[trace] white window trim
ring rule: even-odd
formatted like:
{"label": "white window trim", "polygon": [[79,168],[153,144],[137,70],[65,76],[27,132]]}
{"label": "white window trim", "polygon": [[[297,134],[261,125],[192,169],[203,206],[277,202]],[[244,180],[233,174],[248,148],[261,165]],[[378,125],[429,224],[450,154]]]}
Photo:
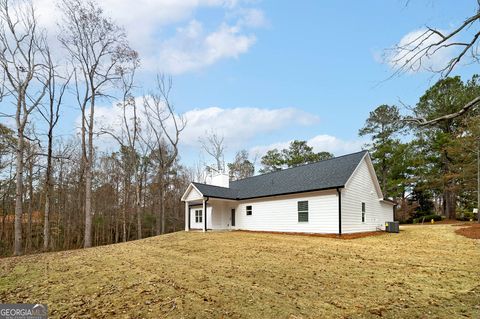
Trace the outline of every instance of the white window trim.
{"label": "white window trim", "polygon": [[[297,201],[297,223],[302,224],[309,223],[310,219],[309,208],[309,201],[307,200],[303,200],[301,201]],[[300,202],[307,202],[308,209],[306,210],[298,210],[298,203]],[[307,214],[307,221],[299,221],[298,218],[298,214],[302,212],[302,213],[306,212]]]}
{"label": "white window trim", "polygon": [[196,209],[194,210],[195,218],[195,223],[202,223],[203,221],[203,213],[202,209]]}

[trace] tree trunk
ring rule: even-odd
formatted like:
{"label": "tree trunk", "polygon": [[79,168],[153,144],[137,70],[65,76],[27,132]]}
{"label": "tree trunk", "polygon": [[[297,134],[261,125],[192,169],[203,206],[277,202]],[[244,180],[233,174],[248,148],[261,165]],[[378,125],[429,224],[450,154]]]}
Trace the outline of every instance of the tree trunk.
{"label": "tree trunk", "polygon": [[[18,128],[17,144],[16,153],[16,190],[15,203],[14,242],[14,255],[18,256],[22,254],[22,225],[23,207],[22,203],[23,197],[23,169],[24,143],[23,128]],[[19,115],[17,115],[17,122],[19,122]]]}
{"label": "tree trunk", "polygon": [[43,233],[44,237],[43,244],[43,251],[47,251],[49,247],[50,235],[49,214],[50,216],[50,187],[49,182],[47,177],[47,183],[45,200],[44,219],[44,226]]}
{"label": "tree trunk", "polygon": [[87,161],[85,169],[85,225],[84,244],[84,248],[92,247],[92,227],[91,204],[91,179],[92,177],[90,163]]}
{"label": "tree trunk", "polygon": [[135,212],[137,219],[137,239],[141,239],[142,237],[142,219],[140,206],[141,202],[141,178],[137,173],[136,181],[135,208]]}
{"label": "tree trunk", "polygon": [[119,209],[121,204],[120,200],[119,191],[119,184],[117,180],[116,181],[115,185],[116,185],[115,191],[116,197],[116,203],[114,212],[115,222],[115,227],[114,232],[115,230],[115,234],[114,239],[116,244],[117,243],[119,242],[119,217],[118,219],[119,213]]}
{"label": "tree trunk", "polygon": [[126,177],[124,180],[123,200],[122,219],[122,233],[123,237],[122,238],[123,242],[126,242],[127,240],[127,231],[126,220],[128,201],[128,183]]}
{"label": "tree trunk", "polygon": [[446,189],[443,194],[443,206],[444,214],[447,218],[448,219],[456,219],[456,196],[454,192],[448,189]]}
{"label": "tree trunk", "polygon": [[480,138],[479,138],[477,146],[477,220],[480,224]]}
{"label": "tree trunk", "polygon": [[159,172],[158,180],[159,180],[158,184],[159,190],[159,198],[160,204],[158,207],[159,210],[157,215],[156,222],[156,235],[158,235],[163,234],[164,226],[164,222],[163,224],[164,218],[164,199],[163,178],[163,174]]}
{"label": "tree trunk", "polygon": [[450,169],[450,162],[448,153],[445,149],[442,153],[442,162],[443,166],[442,168],[443,178],[445,182],[443,184],[444,189],[443,192],[443,212],[445,216],[449,219],[456,219],[456,196],[453,190],[454,187],[454,183],[451,179],[445,180],[451,172]]}
{"label": "tree trunk", "polygon": [[[28,207],[28,225],[27,229],[26,240],[25,251],[29,251],[31,249],[32,243],[32,225],[33,203],[33,160],[31,157],[28,163],[28,194],[29,198]],[[30,157],[33,154],[29,154]]]}
{"label": "tree trunk", "polygon": [[161,191],[161,234],[165,234],[166,224],[165,203],[165,191],[163,186],[162,184]]}
{"label": "tree trunk", "polygon": [[43,232],[44,236],[43,245],[43,249],[44,251],[48,250],[49,246],[50,234],[50,226],[49,221],[50,209],[51,189],[52,185],[51,181],[52,169],[52,153],[53,135],[54,117],[53,106],[52,101],[50,104],[50,116],[48,136],[47,159],[46,177],[45,182],[46,191],[45,198],[44,221],[44,227]]}
{"label": "tree trunk", "polygon": [[92,178],[93,154],[93,136],[94,118],[95,96],[95,91],[92,87],[92,94],[90,106],[90,110],[88,128],[88,155],[85,164],[85,228],[84,243],[84,247],[87,248],[92,246],[92,183]]}
{"label": "tree trunk", "polygon": [[381,182],[382,184],[381,189],[382,187],[382,192],[384,197],[387,197],[387,175],[388,169],[385,158],[383,158],[382,161],[382,175],[381,177],[382,181]]}

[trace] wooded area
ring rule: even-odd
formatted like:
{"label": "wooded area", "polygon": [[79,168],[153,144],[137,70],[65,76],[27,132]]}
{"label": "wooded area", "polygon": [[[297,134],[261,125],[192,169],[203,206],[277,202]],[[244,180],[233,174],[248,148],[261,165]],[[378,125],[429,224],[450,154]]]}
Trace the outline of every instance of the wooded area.
{"label": "wooded area", "polygon": [[[186,125],[184,119],[176,113],[168,97],[173,86],[170,78],[160,75],[154,80],[155,88],[141,101],[135,100],[135,75],[140,63],[138,53],[130,48],[124,30],[110,19],[96,3],[77,0],[61,0],[59,7],[63,14],[57,45],[63,49],[64,57],[52,54],[46,33],[38,24],[34,6],[28,1],[1,0],[0,5],[0,62],[3,79],[1,90],[2,103],[13,105],[15,112],[2,114],[2,117],[15,119],[14,129],[0,124],[0,192],[1,200],[0,255],[19,254],[36,251],[67,249],[112,243],[145,237],[183,229],[183,210],[179,204],[181,192],[191,178],[187,170],[179,164],[178,149],[179,135]],[[99,101],[114,101],[123,113],[121,130],[96,127],[95,109]],[[81,117],[79,135],[64,137],[56,132],[63,111],[66,107],[79,109]],[[97,151],[94,141],[101,135],[110,135],[117,143],[118,150],[113,152]],[[146,123],[140,123],[140,112],[147,119]],[[67,104],[66,95],[70,98]]]}
{"label": "wooded area", "polygon": [[[474,218],[473,210],[478,207],[478,184],[480,141],[480,114],[478,109],[474,109],[462,116],[436,121],[427,126],[420,126],[410,121],[411,116],[402,116],[398,107],[393,105],[381,105],[371,112],[363,128],[358,131],[361,136],[371,136],[371,142],[367,147],[371,153],[382,190],[385,196],[392,198],[398,203],[395,219],[402,221],[411,221],[424,217],[429,221],[433,215],[441,215],[446,218],[468,220]],[[456,112],[480,94],[480,85],[478,75],[464,83],[459,76],[442,79],[425,92],[411,111],[415,117],[429,120]]]}

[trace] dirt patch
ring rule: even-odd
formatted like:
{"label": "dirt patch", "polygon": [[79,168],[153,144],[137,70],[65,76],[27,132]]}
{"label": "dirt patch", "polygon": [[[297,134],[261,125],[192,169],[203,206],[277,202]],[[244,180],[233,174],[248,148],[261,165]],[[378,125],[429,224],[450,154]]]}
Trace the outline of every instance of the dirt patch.
{"label": "dirt patch", "polygon": [[234,232],[247,233],[257,233],[264,234],[283,235],[302,236],[313,237],[332,238],[348,240],[368,237],[384,235],[387,232],[381,231],[368,232],[352,233],[339,235],[337,234],[328,234],[312,233],[290,232],[283,232],[257,231],[239,230]]}
{"label": "dirt patch", "polygon": [[458,234],[464,236],[468,238],[476,239],[480,239],[480,224],[471,224],[470,226],[459,228],[454,232]]}

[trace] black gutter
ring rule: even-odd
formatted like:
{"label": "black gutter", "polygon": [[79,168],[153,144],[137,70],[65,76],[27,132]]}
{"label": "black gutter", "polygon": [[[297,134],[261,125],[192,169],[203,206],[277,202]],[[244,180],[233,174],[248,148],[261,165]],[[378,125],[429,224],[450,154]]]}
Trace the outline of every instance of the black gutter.
{"label": "black gutter", "polygon": [[343,234],[342,233],[342,229],[341,216],[341,192],[340,188],[337,188],[338,198],[338,205],[339,221],[339,235]]}
{"label": "black gutter", "polygon": [[207,203],[209,199],[209,197],[206,197],[206,200],[204,201],[205,209],[204,213],[205,215],[205,221],[204,219],[205,227],[205,231],[206,233],[208,229],[207,224]]}
{"label": "black gutter", "polygon": [[189,204],[188,209],[188,230],[191,230],[191,208]]}
{"label": "black gutter", "polygon": [[276,194],[266,195],[257,196],[240,198],[240,197],[233,198],[229,197],[225,197],[219,196],[209,195],[210,198],[224,199],[237,201],[262,198],[278,196],[282,196],[289,195],[304,193],[332,190],[337,190],[341,188],[344,188],[344,184],[339,186],[323,188],[308,190],[304,190],[292,192],[280,193]]}

